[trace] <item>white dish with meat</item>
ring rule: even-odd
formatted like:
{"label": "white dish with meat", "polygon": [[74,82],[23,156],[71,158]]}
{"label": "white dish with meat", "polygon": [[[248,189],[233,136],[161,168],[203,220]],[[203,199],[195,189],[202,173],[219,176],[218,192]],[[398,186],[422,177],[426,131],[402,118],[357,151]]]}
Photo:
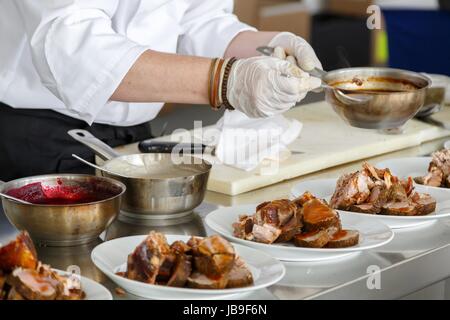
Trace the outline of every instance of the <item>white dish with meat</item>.
{"label": "white dish with meat", "polygon": [[282,261],[321,261],[341,258],[352,254],[382,246],[390,242],[393,238],[394,234],[390,228],[384,224],[379,222],[371,223],[364,219],[358,216],[341,216],[340,220],[343,229],[359,231],[359,242],[353,246],[342,248],[313,248],[299,247],[290,242],[284,243],[274,243],[268,244],[247,240],[234,236],[233,224],[243,215],[250,215],[255,212],[256,204],[220,208],[210,213],[205,219],[206,224],[214,231],[231,241],[261,250]]}
{"label": "white dish with meat", "polygon": [[[112,293],[111,295],[110,291],[100,284],[95,281],[83,276],[80,276],[79,279],[81,283],[81,287],[85,295],[84,300],[113,300]],[[70,278],[72,274],[66,271],[54,269],[53,270],[62,276]]]}
{"label": "white dish with meat", "polygon": [[[91,257],[94,264],[114,282],[120,287],[130,293],[140,297],[151,299],[226,299],[231,298],[271,286],[281,280],[285,274],[285,269],[284,265],[266,253],[250,248],[238,245],[233,245],[236,254],[245,264],[247,268],[251,273],[253,284],[243,287],[220,289],[204,289],[180,287],[173,287],[165,285],[150,284],[130,279],[120,274],[126,272],[127,268],[127,259],[132,252],[148,238],[148,236],[131,236],[108,241],[97,246],[92,252]],[[191,237],[179,235],[166,235],[167,243],[172,244],[178,241],[188,242]]]}
{"label": "white dish with meat", "polygon": [[[450,201],[448,191],[442,188],[427,187],[416,184],[414,187],[416,192],[428,194],[436,200],[436,210],[428,215],[406,216],[387,215],[377,214],[373,214],[354,212],[342,210],[338,210],[342,219],[351,216],[356,216],[367,221],[379,221],[394,229],[414,227],[430,223],[435,220],[450,217]],[[331,201],[332,195],[334,194],[336,187],[337,179],[321,179],[319,180],[307,181],[299,183],[292,188],[291,195],[293,198],[297,197],[306,191],[313,193],[319,197],[326,199],[327,201]]]}

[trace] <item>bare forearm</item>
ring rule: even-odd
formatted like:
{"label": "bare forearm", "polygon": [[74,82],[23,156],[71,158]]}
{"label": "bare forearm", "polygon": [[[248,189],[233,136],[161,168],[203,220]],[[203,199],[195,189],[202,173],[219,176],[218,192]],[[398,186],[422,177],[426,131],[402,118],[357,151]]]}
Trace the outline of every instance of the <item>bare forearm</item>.
{"label": "bare forearm", "polygon": [[183,56],[164,53],[148,50],[139,58],[127,74],[111,98],[112,101],[133,102],[162,102],[183,103],[208,104],[208,91],[209,71],[211,60],[206,58]]}
{"label": "bare forearm", "polygon": [[262,32],[246,31],[238,34],[232,41],[226,50],[225,57],[232,57],[245,58],[252,57],[258,55],[256,48],[260,46],[266,46],[279,32]]}

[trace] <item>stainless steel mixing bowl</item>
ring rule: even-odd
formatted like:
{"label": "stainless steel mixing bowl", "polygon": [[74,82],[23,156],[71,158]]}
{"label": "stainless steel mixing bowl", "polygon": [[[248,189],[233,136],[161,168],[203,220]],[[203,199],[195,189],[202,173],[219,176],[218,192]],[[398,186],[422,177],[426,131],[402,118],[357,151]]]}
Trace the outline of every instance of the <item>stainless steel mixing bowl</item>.
{"label": "stainless steel mixing bowl", "polygon": [[[203,201],[211,168],[210,164],[202,159],[186,156],[176,159],[180,162],[174,162],[173,154],[143,154],[121,155],[104,143],[85,130],[72,130],[67,133],[78,141],[89,147],[99,156],[106,161],[102,166],[112,171],[125,165],[131,169],[127,170],[130,176],[118,175],[102,172],[103,175],[123,182],[127,186],[127,191],[124,196],[121,213],[135,219],[164,219],[168,218],[175,219],[187,215]],[[139,169],[145,163],[146,171],[145,177],[136,177],[132,166],[136,164],[136,169]]]}
{"label": "stainless steel mixing bowl", "polygon": [[418,73],[398,69],[384,68],[348,68],[327,72],[322,80],[328,85],[324,87],[327,102],[331,104],[338,115],[352,126],[369,129],[389,129],[401,127],[417,113],[424,104],[427,89],[430,84],[430,79]]}
{"label": "stainless steel mixing bowl", "polygon": [[74,185],[88,183],[94,183],[111,191],[113,195],[105,200],[82,204],[60,205],[23,204],[2,197],[2,203],[5,214],[11,223],[19,230],[27,230],[35,242],[41,245],[52,246],[73,246],[88,243],[96,239],[113,221],[119,215],[122,196],[126,190],[125,184],[110,178],[85,175],[75,175],[59,174],[39,176],[14,180],[0,185],[0,189],[5,193],[9,190],[23,187],[33,183],[40,182],[46,185],[54,185],[63,184]]}

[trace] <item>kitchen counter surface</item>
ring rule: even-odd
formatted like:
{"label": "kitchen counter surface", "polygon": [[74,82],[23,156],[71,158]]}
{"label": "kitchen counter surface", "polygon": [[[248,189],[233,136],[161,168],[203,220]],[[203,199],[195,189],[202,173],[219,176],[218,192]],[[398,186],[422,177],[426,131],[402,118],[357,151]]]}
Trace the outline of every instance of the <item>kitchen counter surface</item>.
{"label": "kitchen counter surface", "polygon": [[[288,272],[281,282],[269,288],[241,297],[254,300],[269,299],[392,299],[401,298],[429,286],[442,281],[450,277],[450,219],[411,229],[396,231],[394,240],[386,246],[349,256],[339,260],[310,263],[285,263]],[[204,235],[211,232],[203,225],[203,218],[211,211],[221,206],[228,206],[249,203],[257,203],[272,199],[288,197],[292,186],[301,181],[313,179],[336,177],[345,172],[358,169],[361,161],[357,161],[273,185],[237,196],[230,196],[208,191],[204,203],[189,216],[180,221],[173,221],[171,225],[146,225],[142,223],[116,220],[102,237],[108,239],[130,235],[145,234],[154,229],[167,233]],[[90,253],[93,247],[103,240],[80,247],[64,248],[52,248],[48,247],[38,248],[40,259],[58,269],[65,269],[71,265],[79,266],[83,275],[93,279],[103,284],[112,291],[115,299],[137,299],[130,295],[118,295],[115,291],[116,286],[103,275],[91,262]],[[445,138],[425,143],[419,146],[367,159],[372,163],[391,158],[398,157],[425,155],[442,147]],[[1,210],[0,215],[0,243],[4,243],[13,237],[17,231],[9,223]],[[133,152],[137,146],[130,146],[120,151]]]}

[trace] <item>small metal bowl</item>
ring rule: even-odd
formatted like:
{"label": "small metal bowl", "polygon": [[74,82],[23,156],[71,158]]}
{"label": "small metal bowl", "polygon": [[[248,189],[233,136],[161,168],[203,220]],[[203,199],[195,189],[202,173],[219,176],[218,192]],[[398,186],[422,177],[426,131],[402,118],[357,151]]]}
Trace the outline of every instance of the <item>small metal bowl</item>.
{"label": "small metal bowl", "polygon": [[351,126],[368,129],[391,129],[401,127],[417,113],[424,104],[427,89],[430,85],[430,79],[418,73],[404,70],[387,68],[348,68],[328,72],[322,79],[327,85],[325,89],[326,101],[332,105],[337,114]]}
{"label": "small metal bowl", "polygon": [[71,185],[94,183],[110,190],[113,195],[109,198],[95,202],[81,204],[59,205],[23,204],[2,197],[2,203],[5,214],[11,223],[19,230],[27,230],[36,243],[47,246],[74,246],[88,243],[96,239],[114,220],[119,215],[122,196],[126,190],[125,184],[110,178],[85,175],[63,175],[46,175],[14,180],[6,183],[0,188],[4,192],[38,182],[48,185],[66,184]]}

